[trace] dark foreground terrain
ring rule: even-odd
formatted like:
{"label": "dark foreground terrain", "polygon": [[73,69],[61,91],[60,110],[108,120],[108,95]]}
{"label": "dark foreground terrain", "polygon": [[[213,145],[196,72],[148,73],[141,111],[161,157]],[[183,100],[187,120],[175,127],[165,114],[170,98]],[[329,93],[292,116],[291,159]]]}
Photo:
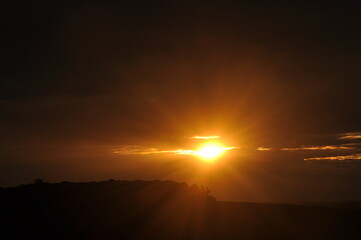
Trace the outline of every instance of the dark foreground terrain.
{"label": "dark foreground terrain", "polygon": [[25,185],[14,188],[0,189],[1,205],[1,239],[179,239],[328,239],[361,239],[361,210],[344,208],[295,206],[276,204],[242,203],[218,202],[208,195],[208,190],[194,186],[167,181],[118,181],[110,180],[102,182],[82,183],[40,183]]}

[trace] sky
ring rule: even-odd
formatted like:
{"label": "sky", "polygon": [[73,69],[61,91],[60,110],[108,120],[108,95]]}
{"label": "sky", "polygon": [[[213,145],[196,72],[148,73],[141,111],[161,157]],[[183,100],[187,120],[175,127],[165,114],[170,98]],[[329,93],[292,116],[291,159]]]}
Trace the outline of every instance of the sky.
{"label": "sky", "polygon": [[[6,3],[1,14],[3,28],[0,80],[0,186],[16,186],[40,177],[49,181],[89,181],[113,178],[122,179],[168,179],[208,186],[216,199],[236,201],[274,201],[285,202],[361,200],[361,131],[360,90],[361,34],[358,24],[360,19],[355,3],[350,2],[321,4],[245,1],[77,1],[47,1],[19,1]],[[213,164],[206,164],[191,154],[179,154],[181,150],[195,150],[210,139],[195,138],[195,136],[218,136],[217,141],[230,148]]]}

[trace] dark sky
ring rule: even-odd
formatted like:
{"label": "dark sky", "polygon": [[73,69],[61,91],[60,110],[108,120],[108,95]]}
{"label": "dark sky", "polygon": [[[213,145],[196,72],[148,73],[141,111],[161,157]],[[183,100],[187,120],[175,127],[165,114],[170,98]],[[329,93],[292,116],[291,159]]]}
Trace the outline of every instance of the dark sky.
{"label": "dark sky", "polygon": [[[55,181],[67,180],[86,181],[113,178],[143,179],[168,178],[207,185],[218,199],[261,201],[288,201],[361,200],[361,192],[358,188],[361,181],[361,114],[360,107],[361,67],[361,38],[359,9],[352,2],[333,4],[279,3],[266,1],[171,1],[39,1],[12,1],[2,6],[1,21],[2,25],[0,111],[0,185],[7,186],[29,182],[36,177]],[[190,157],[167,154],[140,154],[143,150],[162,151],[192,147],[189,137],[197,135],[220,135],[225,142],[240,147],[220,164],[206,171]],[[115,150],[122,153],[130,148],[131,154],[114,154]],[[257,151],[259,147],[272,148],[267,151]]]}

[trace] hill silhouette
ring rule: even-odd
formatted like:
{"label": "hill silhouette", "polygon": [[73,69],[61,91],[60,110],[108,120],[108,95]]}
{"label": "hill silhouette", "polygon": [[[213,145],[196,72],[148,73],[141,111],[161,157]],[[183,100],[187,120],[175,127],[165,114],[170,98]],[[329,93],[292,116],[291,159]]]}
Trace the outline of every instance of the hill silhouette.
{"label": "hill silhouette", "polygon": [[1,206],[1,231],[2,239],[252,239],[360,239],[361,235],[360,211],[356,210],[326,207],[298,206],[279,204],[253,203],[219,202],[209,195],[209,191],[201,187],[168,181],[124,181],[112,180],[100,182],[76,183],[67,182],[57,183],[45,183],[39,180],[35,183],[11,188],[0,188]]}

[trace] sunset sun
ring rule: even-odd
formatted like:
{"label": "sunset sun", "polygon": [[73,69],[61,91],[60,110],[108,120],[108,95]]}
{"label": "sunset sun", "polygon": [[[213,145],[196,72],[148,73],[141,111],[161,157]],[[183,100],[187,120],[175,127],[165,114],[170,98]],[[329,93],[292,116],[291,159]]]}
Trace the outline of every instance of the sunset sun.
{"label": "sunset sun", "polygon": [[[195,156],[200,160],[201,160],[206,163],[213,163],[219,159],[226,151],[238,148],[240,147],[231,146],[227,146],[220,141],[206,141],[209,139],[222,138],[219,136],[197,136],[195,137],[191,137],[191,139],[197,139],[202,141],[204,143],[200,144],[199,142],[195,144],[196,148],[197,149],[181,149],[165,151],[160,151],[156,149],[155,148],[156,151],[145,152],[143,153],[141,151],[137,151],[138,154],[163,153],[173,153],[176,155],[191,155]],[[120,152],[117,149],[116,152]],[[203,141],[206,140],[205,142]]]}
{"label": "sunset sun", "polygon": [[221,145],[212,143],[213,144],[206,144],[201,147],[196,153],[196,155],[200,156],[205,162],[213,162],[219,157],[222,155],[223,151],[227,150],[227,148],[225,148],[222,146]]}

